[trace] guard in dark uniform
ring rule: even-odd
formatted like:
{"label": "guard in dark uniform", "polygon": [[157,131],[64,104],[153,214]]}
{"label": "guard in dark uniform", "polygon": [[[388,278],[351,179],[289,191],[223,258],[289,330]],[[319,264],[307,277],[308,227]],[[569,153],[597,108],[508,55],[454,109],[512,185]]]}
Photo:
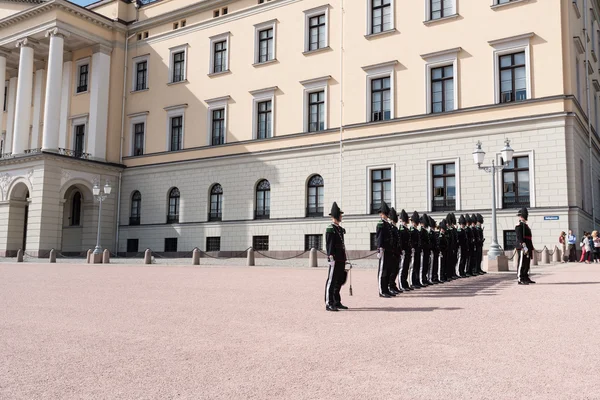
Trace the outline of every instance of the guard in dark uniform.
{"label": "guard in dark uniform", "polygon": [[439,237],[440,233],[436,221],[430,216],[430,222],[431,230],[430,235],[432,259],[431,264],[432,265],[431,272],[429,276],[431,283],[436,284],[441,283],[440,277],[439,264],[439,256],[440,252],[439,245]]}
{"label": "guard in dark uniform", "polygon": [[413,288],[417,288],[418,289],[423,287],[420,283],[421,254],[421,237],[419,224],[420,222],[420,218],[418,212],[415,210],[411,217],[411,222],[410,233],[412,252],[411,284]]}
{"label": "guard in dark uniform", "polygon": [[483,227],[484,220],[482,215],[478,213],[477,216],[477,227],[479,235],[478,259],[478,271],[480,275],[486,274],[486,272],[482,270],[483,256],[483,249],[485,238]]}
{"label": "guard in dark uniform", "polygon": [[461,215],[458,222],[459,222],[460,226],[457,230],[458,248],[458,254],[459,276],[463,278],[467,276],[465,271],[466,265],[470,256],[469,251],[469,239],[466,230],[466,225],[467,221],[464,215]]}
{"label": "guard in dark uniform", "polygon": [[477,216],[474,214],[472,214],[469,221],[470,223],[470,230],[472,235],[471,250],[469,265],[469,271],[472,276],[476,276],[479,275],[478,268],[478,254],[479,242],[480,238],[479,237],[479,233],[476,226],[477,222]]}
{"label": "guard in dark uniform", "polygon": [[423,214],[420,220],[421,225],[420,228],[421,251],[422,251],[421,261],[420,282],[422,286],[429,286],[427,275],[429,271],[429,267],[431,251],[430,245],[429,232],[429,219],[427,214]]}
{"label": "guard in dark uniform", "polygon": [[531,256],[535,250],[532,241],[532,232],[527,224],[528,214],[528,210],[524,207],[518,212],[519,220],[519,224],[515,227],[516,239],[516,247],[519,258],[518,270],[517,274],[518,278],[518,284],[525,285],[536,283],[529,278],[530,263],[531,261]]}
{"label": "guard in dark uniform", "polygon": [[409,286],[408,277],[410,269],[410,266],[412,259],[411,236],[409,228],[407,225],[409,221],[408,215],[404,209],[402,209],[400,215],[400,223],[399,230],[401,253],[401,269],[399,283],[399,288],[405,290],[414,290]]}
{"label": "guard in dark uniform", "polygon": [[391,224],[388,221],[390,210],[387,204],[383,201],[380,211],[381,220],[378,222],[376,230],[376,239],[379,261],[378,276],[379,296],[385,298],[396,297],[389,290],[389,280],[390,274],[393,269],[394,258],[393,255],[394,248],[393,237],[393,232],[391,228]]}
{"label": "guard in dark uniform", "polygon": [[390,211],[390,217],[389,222],[391,226],[393,239],[393,248],[392,252],[393,256],[393,264],[392,268],[390,272],[389,281],[389,292],[394,295],[400,294],[404,291],[397,286],[396,281],[398,277],[400,270],[401,247],[400,242],[400,236],[399,231],[396,225],[398,222],[398,214],[393,206]]}
{"label": "guard in dark uniform", "polygon": [[448,274],[448,268],[446,264],[448,260],[448,256],[449,252],[448,244],[447,225],[446,220],[443,219],[439,224],[438,247],[439,252],[438,261],[439,280],[442,284],[448,280],[447,272]]}
{"label": "guard in dark uniform", "polygon": [[471,271],[473,250],[473,246],[474,242],[473,233],[471,229],[471,222],[472,224],[471,218],[468,213],[464,215],[466,223],[464,229],[467,237],[468,255],[466,261],[464,270],[465,276],[469,277],[472,276]]}
{"label": "guard in dark uniform", "polygon": [[325,297],[326,311],[337,311],[340,309],[349,309],[341,303],[340,289],[346,280],[347,274],[345,267],[347,260],[344,239],[345,229],[340,226],[343,213],[335,201],[331,209],[330,215],[332,219],[332,223],[326,228],[326,247],[329,266],[328,278],[326,282]]}
{"label": "guard in dark uniform", "polygon": [[446,228],[447,242],[447,258],[445,262],[446,270],[446,280],[449,281],[454,280],[458,278],[457,273],[457,260],[456,256],[457,246],[457,241],[455,225],[455,219],[453,213],[448,213],[446,220],[447,230]]}

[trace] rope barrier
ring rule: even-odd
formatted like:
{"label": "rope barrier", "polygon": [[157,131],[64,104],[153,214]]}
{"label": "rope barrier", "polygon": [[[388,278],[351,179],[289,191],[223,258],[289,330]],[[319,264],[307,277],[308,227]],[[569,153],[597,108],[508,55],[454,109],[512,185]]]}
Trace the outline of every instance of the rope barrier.
{"label": "rope barrier", "polygon": [[255,250],[255,252],[261,255],[266,258],[276,260],[282,261],[283,260],[288,260],[292,259],[297,258],[309,252],[310,251],[303,251],[303,252],[291,257],[281,258],[277,258],[269,256],[259,251]]}
{"label": "rope barrier", "polygon": [[[205,252],[198,249],[201,254],[203,254],[208,257],[214,259],[221,259],[225,260],[235,258],[240,258],[240,256],[244,255],[252,247],[248,247],[247,249],[234,255],[234,256],[229,257],[225,257],[213,256]],[[194,252],[190,253],[191,254]]]}

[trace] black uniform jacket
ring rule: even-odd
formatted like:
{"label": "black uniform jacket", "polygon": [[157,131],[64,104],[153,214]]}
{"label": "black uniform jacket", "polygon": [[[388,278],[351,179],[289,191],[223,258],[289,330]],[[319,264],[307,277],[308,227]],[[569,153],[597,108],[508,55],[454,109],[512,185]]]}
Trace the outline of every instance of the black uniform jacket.
{"label": "black uniform jacket", "polygon": [[469,241],[466,230],[460,227],[456,229],[457,240],[458,244],[461,248],[469,248]]}
{"label": "black uniform jacket", "polygon": [[403,225],[399,225],[399,233],[400,243],[399,243],[401,250],[408,251],[410,251],[411,247],[411,234],[409,228]]}
{"label": "black uniform jacket", "polygon": [[337,262],[346,262],[346,254],[344,240],[345,229],[335,224],[330,224],[326,230],[326,248],[328,257],[331,261],[331,258]]}
{"label": "black uniform jacket", "polygon": [[524,242],[530,252],[534,250],[532,239],[532,232],[529,226],[525,222],[521,221],[515,228],[516,238],[516,249],[522,249],[522,245]]}
{"label": "black uniform jacket", "polygon": [[392,225],[387,222],[383,220],[380,220],[377,225],[376,232],[376,241],[377,247],[385,250],[386,251],[395,251],[395,241],[394,234],[392,229]]}
{"label": "black uniform jacket", "polygon": [[421,245],[420,232],[418,229],[411,225],[410,229],[411,247],[416,251],[420,251],[422,247]]}

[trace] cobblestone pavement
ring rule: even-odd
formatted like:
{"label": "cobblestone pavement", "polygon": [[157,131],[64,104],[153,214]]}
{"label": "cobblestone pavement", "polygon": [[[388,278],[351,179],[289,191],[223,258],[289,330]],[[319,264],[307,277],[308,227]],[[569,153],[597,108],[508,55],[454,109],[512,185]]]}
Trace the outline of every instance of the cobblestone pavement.
{"label": "cobblestone pavement", "polygon": [[160,265],[101,265],[32,263],[0,263],[0,399],[448,399],[600,399],[600,312],[600,265],[562,264],[535,269],[536,286],[516,286],[513,274],[492,274],[435,286],[391,299],[378,298],[375,270],[358,267],[352,274],[354,296],[348,297],[348,286],[343,287],[343,302],[352,309],[336,313],[324,312],[323,297],[326,269],[287,265],[242,267],[235,262],[226,267]]}

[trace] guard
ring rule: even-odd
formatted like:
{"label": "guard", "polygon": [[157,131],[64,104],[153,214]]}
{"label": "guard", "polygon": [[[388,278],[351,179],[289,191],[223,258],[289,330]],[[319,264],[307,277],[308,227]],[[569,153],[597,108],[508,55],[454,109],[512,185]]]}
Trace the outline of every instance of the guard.
{"label": "guard", "polygon": [[479,233],[479,237],[478,260],[478,271],[480,275],[486,274],[486,272],[482,270],[483,256],[483,247],[485,240],[485,238],[483,226],[484,220],[482,215],[478,213],[477,216],[477,228]]}
{"label": "guard", "polygon": [[469,241],[466,230],[466,225],[467,221],[464,215],[461,215],[458,222],[459,222],[460,226],[457,230],[458,248],[458,258],[459,272],[459,276],[463,278],[467,276],[465,270],[466,264],[469,258]]}
{"label": "guard", "polygon": [[398,277],[400,271],[401,253],[400,236],[399,231],[396,225],[398,222],[398,214],[393,206],[390,211],[390,217],[389,221],[392,231],[392,245],[393,263],[389,278],[389,292],[394,295],[398,295],[404,292],[397,286],[396,281]]}
{"label": "guard", "polygon": [[431,216],[430,219],[430,225],[432,229],[430,234],[431,246],[432,252],[431,271],[429,275],[429,279],[433,284],[437,284],[441,283],[441,274],[439,270],[440,263],[439,262],[440,249],[439,244],[440,231],[436,222]]}
{"label": "guard", "polygon": [[449,250],[448,246],[447,225],[446,220],[443,219],[439,224],[438,249],[439,249],[438,266],[439,279],[442,284],[448,280],[447,272],[448,274],[448,268],[446,264],[449,258],[448,256]]}
{"label": "guard", "polygon": [[427,214],[423,214],[420,220],[421,224],[420,231],[421,248],[422,254],[421,259],[420,284],[425,287],[429,285],[427,276],[429,271],[431,251],[430,245],[429,232],[429,219]]}
{"label": "guard", "polygon": [[404,290],[413,290],[408,283],[409,272],[412,259],[411,236],[410,231],[407,225],[409,221],[409,216],[403,208],[400,214],[400,224],[399,228],[401,252],[401,266],[399,287]]}
{"label": "guard", "polygon": [[532,232],[530,228],[527,224],[528,214],[528,210],[524,207],[518,212],[519,220],[519,224],[515,227],[516,239],[516,248],[519,256],[518,273],[518,284],[523,285],[534,284],[535,282],[530,279],[529,275],[531,256],[535,250],[532,241]]}
{"label": "guard", "polygon": [[325,297],[326,311],[337,311],[341,309],[349,309],[341,303],[341,298],[340,294],[341,286],[345,283],[347,274],[345,270],[346,258],[346,252],[344,240],[345,229],[340,226],[343,213],[335,201],[331,209],[330,215],[332,219],[332,223],[326,228],[326,247],[329,266],[328,278],[326,282]]}
{"label": "guard", "polygon": [[411,241],[412,253],[411,281],[412,288],[419,289],[423,287],[420,283],[421,250],[420,228],[419,226],[420,218],[418,212],[415,210],[411,217],[410,237]]}
{"label": "guard", "polygon": [[376,233],[376,240],[378,252],[377,256],[379,259],[378,278],[379,296],[385,298],[396,297],[389,290],[389,280],[394,261],[393,254],[394,247],[393,242],[393,233],[388,219],[390,212],[389,206],[384,201],[379,211],[381,219],[377,224]]}

